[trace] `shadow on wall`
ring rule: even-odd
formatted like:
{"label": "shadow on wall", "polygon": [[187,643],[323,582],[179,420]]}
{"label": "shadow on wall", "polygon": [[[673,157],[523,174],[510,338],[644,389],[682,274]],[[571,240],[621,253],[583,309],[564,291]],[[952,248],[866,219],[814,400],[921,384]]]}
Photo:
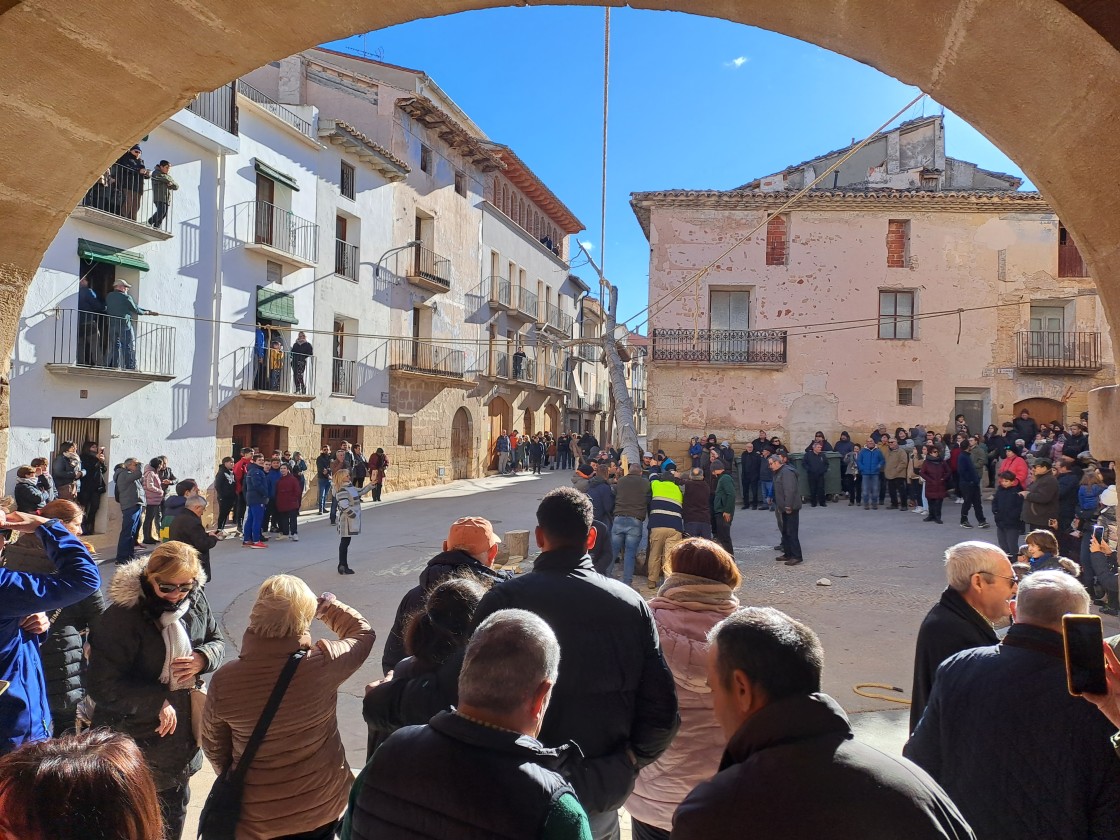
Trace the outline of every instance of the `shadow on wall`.
{"label": "shadow on wall", "polygon": [[792,402],[787,411],[785,424],[787,437],[783,439],[789,451],[799,451],[812,440],[816,431],[822,430],[830,440],[838,437],[840,426],[838,419],[838,397],[830,394],[804,394]]}

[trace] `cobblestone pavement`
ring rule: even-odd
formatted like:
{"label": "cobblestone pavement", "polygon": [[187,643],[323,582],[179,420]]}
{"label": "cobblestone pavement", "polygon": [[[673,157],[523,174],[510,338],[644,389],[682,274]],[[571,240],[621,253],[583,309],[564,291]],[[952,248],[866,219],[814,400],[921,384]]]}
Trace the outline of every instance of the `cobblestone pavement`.
{"label": "cobblestone pavement", "polygon": [[[897,754],[906,736],[906,706],[855,694],[854,685],[869,682],[901,687],[909,695],[915,634],[924,615],[944,587],[942,555],[946,547],[965,539],[994,539],[993,531],[959,529],[956,505],[945,505],[945,525],[926,523],[914,513],[885,510],[870,511],[842,502],[802,511],[800,533],[806,562],[793,568],[774,562],[778,537],[775,516],[767,512],[737,510],[732,532],[745,582],[739,595],[744,604],[772,605],[809,624],[822,638],[826,656],[824,687],[851,715],[861,737]],[[236,656],[258,584],[271,573],[288,572],[302,576],[316,592],[330,591],[368,617],[380,637],[371,658],[341,690],[337,714],[352,767],[364,762],[365,727],[360,714],[365,684],[381,677],[380,650],[399,601],[432,555],[439,551],[449,523],[459,516],[478,515],[491,519],[497,532],[533,529],[536,504],[551,488],[568,484],[568,474],[545,472],[542,476],[492,477],[386,496],[382,504],[366,505],[362,533],[351,544],[350,564],[358,573],[344,578],[336,574],[338,534],[322,516],[302,516],[299,543],[272,540],[267,551],[244,550],[234,539],[220,544],[212,553],[214,579],[206,590],[229,641],[228,656]],[[201,805],[212,778],[208,769],[194,780],[194,813]],[[1106,634],[1120,632],[1118,619],[1105,617]],[[640,591],[646,592],[644,579],[635,578]],[[825,577],[832,585],[817,585]]]}

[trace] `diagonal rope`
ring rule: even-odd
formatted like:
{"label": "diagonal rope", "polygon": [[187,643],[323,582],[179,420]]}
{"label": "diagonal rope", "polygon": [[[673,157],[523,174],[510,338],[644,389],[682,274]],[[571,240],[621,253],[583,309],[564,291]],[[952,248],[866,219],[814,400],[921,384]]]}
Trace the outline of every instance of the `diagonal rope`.
{"label": "diagonal rope", "polygon": [[611,9],[608,5],[605,9],[604,26],[603,98],[602,150],[601,173],[601,216],[599,268],[600,276],[600,296],[604,294],[602,279],[605,275],[606,264],[605,259],[606,243],[605,238],[607,203],[607,190],[609,90],[610,44],[610,23]]}

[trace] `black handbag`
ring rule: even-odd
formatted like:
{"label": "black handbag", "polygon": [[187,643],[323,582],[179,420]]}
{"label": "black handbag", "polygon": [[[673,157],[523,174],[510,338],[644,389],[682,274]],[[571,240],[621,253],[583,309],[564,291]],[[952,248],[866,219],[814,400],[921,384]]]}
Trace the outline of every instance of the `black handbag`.
{"label": "black handbag", "polygon": [[306,653],[301,650],[292,654],[284,667],[236,767],[226,769],[215,781],[208,795],[200,814],[198,836],[202,840],[235,840],[237,826],[240,818],[245,777],[256,752],[264,738],[299,662]]}

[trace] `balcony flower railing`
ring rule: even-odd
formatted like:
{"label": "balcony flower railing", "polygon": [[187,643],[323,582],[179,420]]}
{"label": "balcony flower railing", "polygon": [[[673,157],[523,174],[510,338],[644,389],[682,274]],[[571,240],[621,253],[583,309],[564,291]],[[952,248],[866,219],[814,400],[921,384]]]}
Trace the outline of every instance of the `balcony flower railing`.
{"label": "balcony flower railing", "polygon": [[783,330],[718,330],[664,329],[652,329],[652,361],[731,365],[766,365],[787,364],[787,332]]}
{"label": "balcony flower railing", "polygon": [[465,379],[467,367],[467,355],[465,351],[427,340],[398,338],[389,340],[389,369],[393,370],[459,379]]}
{"label": "balcony flower railing", "polygon": [[450,290],[452,279],[451,260],[424,246],[412,246],[399,252],[395,256],[397,276],[407,276],[411,282],[421,281],[421,285],[430,284],[442,291]]}

